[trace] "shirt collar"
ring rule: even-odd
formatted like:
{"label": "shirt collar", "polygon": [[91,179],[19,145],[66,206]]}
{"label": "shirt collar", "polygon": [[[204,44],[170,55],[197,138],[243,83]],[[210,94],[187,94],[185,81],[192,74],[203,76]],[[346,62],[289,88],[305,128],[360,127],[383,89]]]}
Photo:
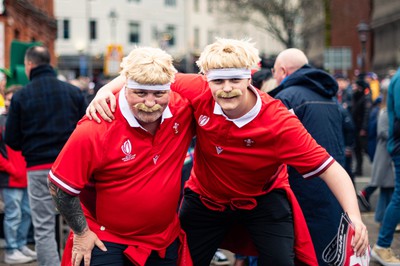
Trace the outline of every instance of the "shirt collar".
{"label": "shirt collar", "polygon": [[[127,121],[131,127],[139,127],[146,131],[148,131],[146,129],[141,126],[133,114],[126,99],[125,94],[125,85],[121,90],[119,94],[119,98],[118,99],[121,112],[123,116]],[[167,106],[163,112],[162,115],[161,119],[161,123],[163,123],[164,119],[170,118],[173,116],[170,110],[169,106]]]}
{"label": "shirt collar", "polygon": [[228,121],[232,121],[236,126],[240,128],[251,122],[259,113],[261,109],[262,104],[260,95],[257,92],[255,88],[251,85],[249,87],[254,94],[255,94],[257,98],[256,103],[250,111],[241,117],[235,119],[231,119],[226,116],[223,111],[220,105],[216,102],[215,103],[214,108],[214,112],[213,113],[217,115],[221,115],[225,117]]}

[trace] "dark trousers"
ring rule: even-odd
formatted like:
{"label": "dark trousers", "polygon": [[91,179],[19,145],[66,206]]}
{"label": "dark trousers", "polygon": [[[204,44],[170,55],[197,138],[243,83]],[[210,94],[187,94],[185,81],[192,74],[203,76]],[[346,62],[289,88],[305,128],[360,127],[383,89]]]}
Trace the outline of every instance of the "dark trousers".
{"label": "dark trousers", "polygon": [[212,258],[215,252],[220,245],[225,235],[234,224],[240,223],[246,228],[259,254],[258,266],[273,265],[277,266],[282,265],[287,266],[294,265],[294,235],[292,211],[285,192],[281,190],[275,190],[265,195],[256,198],[257,202],[257,206],[251,210],[233,210],[228,207],[223,211],[216,211],[208,209],[201,201],[198,195],[189,189],[185,189],[184,197],[179,214],[182,227],[186,231],[190,251],[194,265],[197,266],[209,266]]}
{"label": "dark trousers", "polygon": [[364,136],[357,136],[355,140],[354,152],[356,161],[355,173],[353,174],[358,175],[362,175],[363,157],[367,141],[366,137]]}
{"label": "dark trousers", "polygon": [[[100,250],[96,245],[92,251],[91,263],[89,264],[92,266],[135,266],[123,253],[127,246],[125,245],[108,242],[103,242],[108,250],[105,252]],[[167,249],[166,253],[165,258],[160,258],[157,252],[152,251],[145,265],[148,266],[177,266],[179,240],[175,240]],[[81,266],[84,265],[82,261]]]}

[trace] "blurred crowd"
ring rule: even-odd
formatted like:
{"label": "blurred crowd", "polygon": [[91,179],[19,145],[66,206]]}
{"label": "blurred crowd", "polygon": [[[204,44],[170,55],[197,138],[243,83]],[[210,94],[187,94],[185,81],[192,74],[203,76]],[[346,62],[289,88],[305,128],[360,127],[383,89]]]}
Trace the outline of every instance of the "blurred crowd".
{"label": "blurred crowd", "polygon": [[[385,211],[389,205],[395,188],[395,172],[393,163],[386,148],[389,131],[387,108],[387,97],[390,82],[397,70],[391,70],[384,76],[379,77],[374,72],[362,73],[350,78],[344,73],[326,74],[337,82],[337,93],[331,98],[340,106],[342,120],[334,122],[341,124],[341,133],[344,150],[344,159],[342,165],[355,185],[355,178],[364,176],[363,169],[364,159],[367,158],[372,165],[371,183],[357,193],[360,203],[366,211],[371,210],[370,196],[379,189],[380,196],[375,211],[375,219],[377,223],[383,223]],[[6,209],[11,202],[7,200],[7,188],[17,188],[22,194],[15,206],[21,207],[20,221],[17,223],[22,225],[25,236],[21,243],[13,245],[7,238],[12,226],[6,223],[11,219],[6,215],[4,219],[4,236],[6,240],[6,246],[10,251],[5,255],[6,262],[11,264],[24,263],[36,260],[36,252],[27,247],[28,237],[28,229],[32,230],[27,191],[27,166],[16,159],[11,160],[12,156],[22,157],[21,153],[13,155],[13,150],[8,147],[5,154],[1,154],[3,161],[1,161],[0,172],[5,172],[10,175],[18,175],[14,168],[19,167],[20,171],[18,173],[24,181],[18,185],[0,182],[4,206],[3,212],[9,215],[13,213]],[[253,86],[285,102],[284,96],[279,94],[288,77],[282,80],[276,80],[276,62],[274,67],[261,65],[260,68],[252,71],[251,80]],[[64,76],[58,75],[57,79],[78,88],[87,103],[91,102],[100,88],[110,80],[93,81],[88,77],[79,77],[68,81]],[[0,113],[6,118],[12,95],[17,91],[23,86],[15,85],[6,88],[7,80],[5,75],[0,76]],[[250,265],[257,265],[257,257],[236,254],[235,266]],[[189,177],[194,146],[194,141],[188,152],[187,159],[182,174],[182,184]],[[229,265],[229,261],[221,251],[217,250],[210,264],[217,265]],[[5,119],[1,125],[3,132],[6,124]],[[9,166],[12,162],[16,165]],[[286,106],[290,109],[290,103]],[[305,125],[307,121],[302,121]]]}

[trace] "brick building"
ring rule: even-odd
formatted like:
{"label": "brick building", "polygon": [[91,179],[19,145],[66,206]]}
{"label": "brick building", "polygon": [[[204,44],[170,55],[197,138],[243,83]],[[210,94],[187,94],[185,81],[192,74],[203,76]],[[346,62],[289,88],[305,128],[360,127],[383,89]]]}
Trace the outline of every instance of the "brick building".
{"label": "brick building", "polygon": [[0,0],[0,67],[4,68],[9,68],[10,64],[10,45],[13,40],[16,40],[24,42],[40,42],[50,49],[52,60],[52,64],[55,65],[56,61],[55,53],[54,52],[57,29],[56,21],[54,17],[54,9],[53,0]]}
{"label": "brick building", "polygon": [[[372,0],[327,0],[325,1],[315,1],[314,5],[305,7],[304,25],[303,29],[304,49],[310,60],[316,67],[326,68],[326,60],[324,60],[324,54],[328,49],[339,51],[346,50],[350,58],[349,66],[342,69],[337,67],[329,69],[330,72],[344,72],[350,77],[361,70],[361,60],[362,46],[358,34],[357,25],[362,22],[370,24],[372,8]],[[369,32],[365,48],[366,53],[365,58],[365,70],[371,69],[371,61],[373,48],[372,44],[373,37],[372,32]]]}

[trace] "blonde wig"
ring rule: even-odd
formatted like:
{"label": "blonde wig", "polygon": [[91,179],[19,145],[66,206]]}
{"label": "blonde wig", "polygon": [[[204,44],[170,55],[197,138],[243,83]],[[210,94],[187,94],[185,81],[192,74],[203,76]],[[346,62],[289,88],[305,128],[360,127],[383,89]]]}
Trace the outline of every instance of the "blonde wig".
{"label": "blonde wig", "polygon": [[249,39],[238,40],[232,39],[228,39],[218,38],[217,41],[205,47],[205,48],[201,54],[199,59],[196,63],[200,69],[200,72],[206,74],[211,69],[236,68],[244,68],[249,69],[256,68],[261,59],[260,59],[259,55],[259,51],[254,47],[254,43],[251,43]]}
{"label": "blonde wig", "polygon": [[137,83],[149,85],[157,85],[171,83],[174,81],[174,77],[177,71],[173,65],[173,57],[159,48],[143,47],[137,47],[130,52],[128,56],[124,57],[120,66],[123,70],[119,73],[129,79],[136,81]]}

